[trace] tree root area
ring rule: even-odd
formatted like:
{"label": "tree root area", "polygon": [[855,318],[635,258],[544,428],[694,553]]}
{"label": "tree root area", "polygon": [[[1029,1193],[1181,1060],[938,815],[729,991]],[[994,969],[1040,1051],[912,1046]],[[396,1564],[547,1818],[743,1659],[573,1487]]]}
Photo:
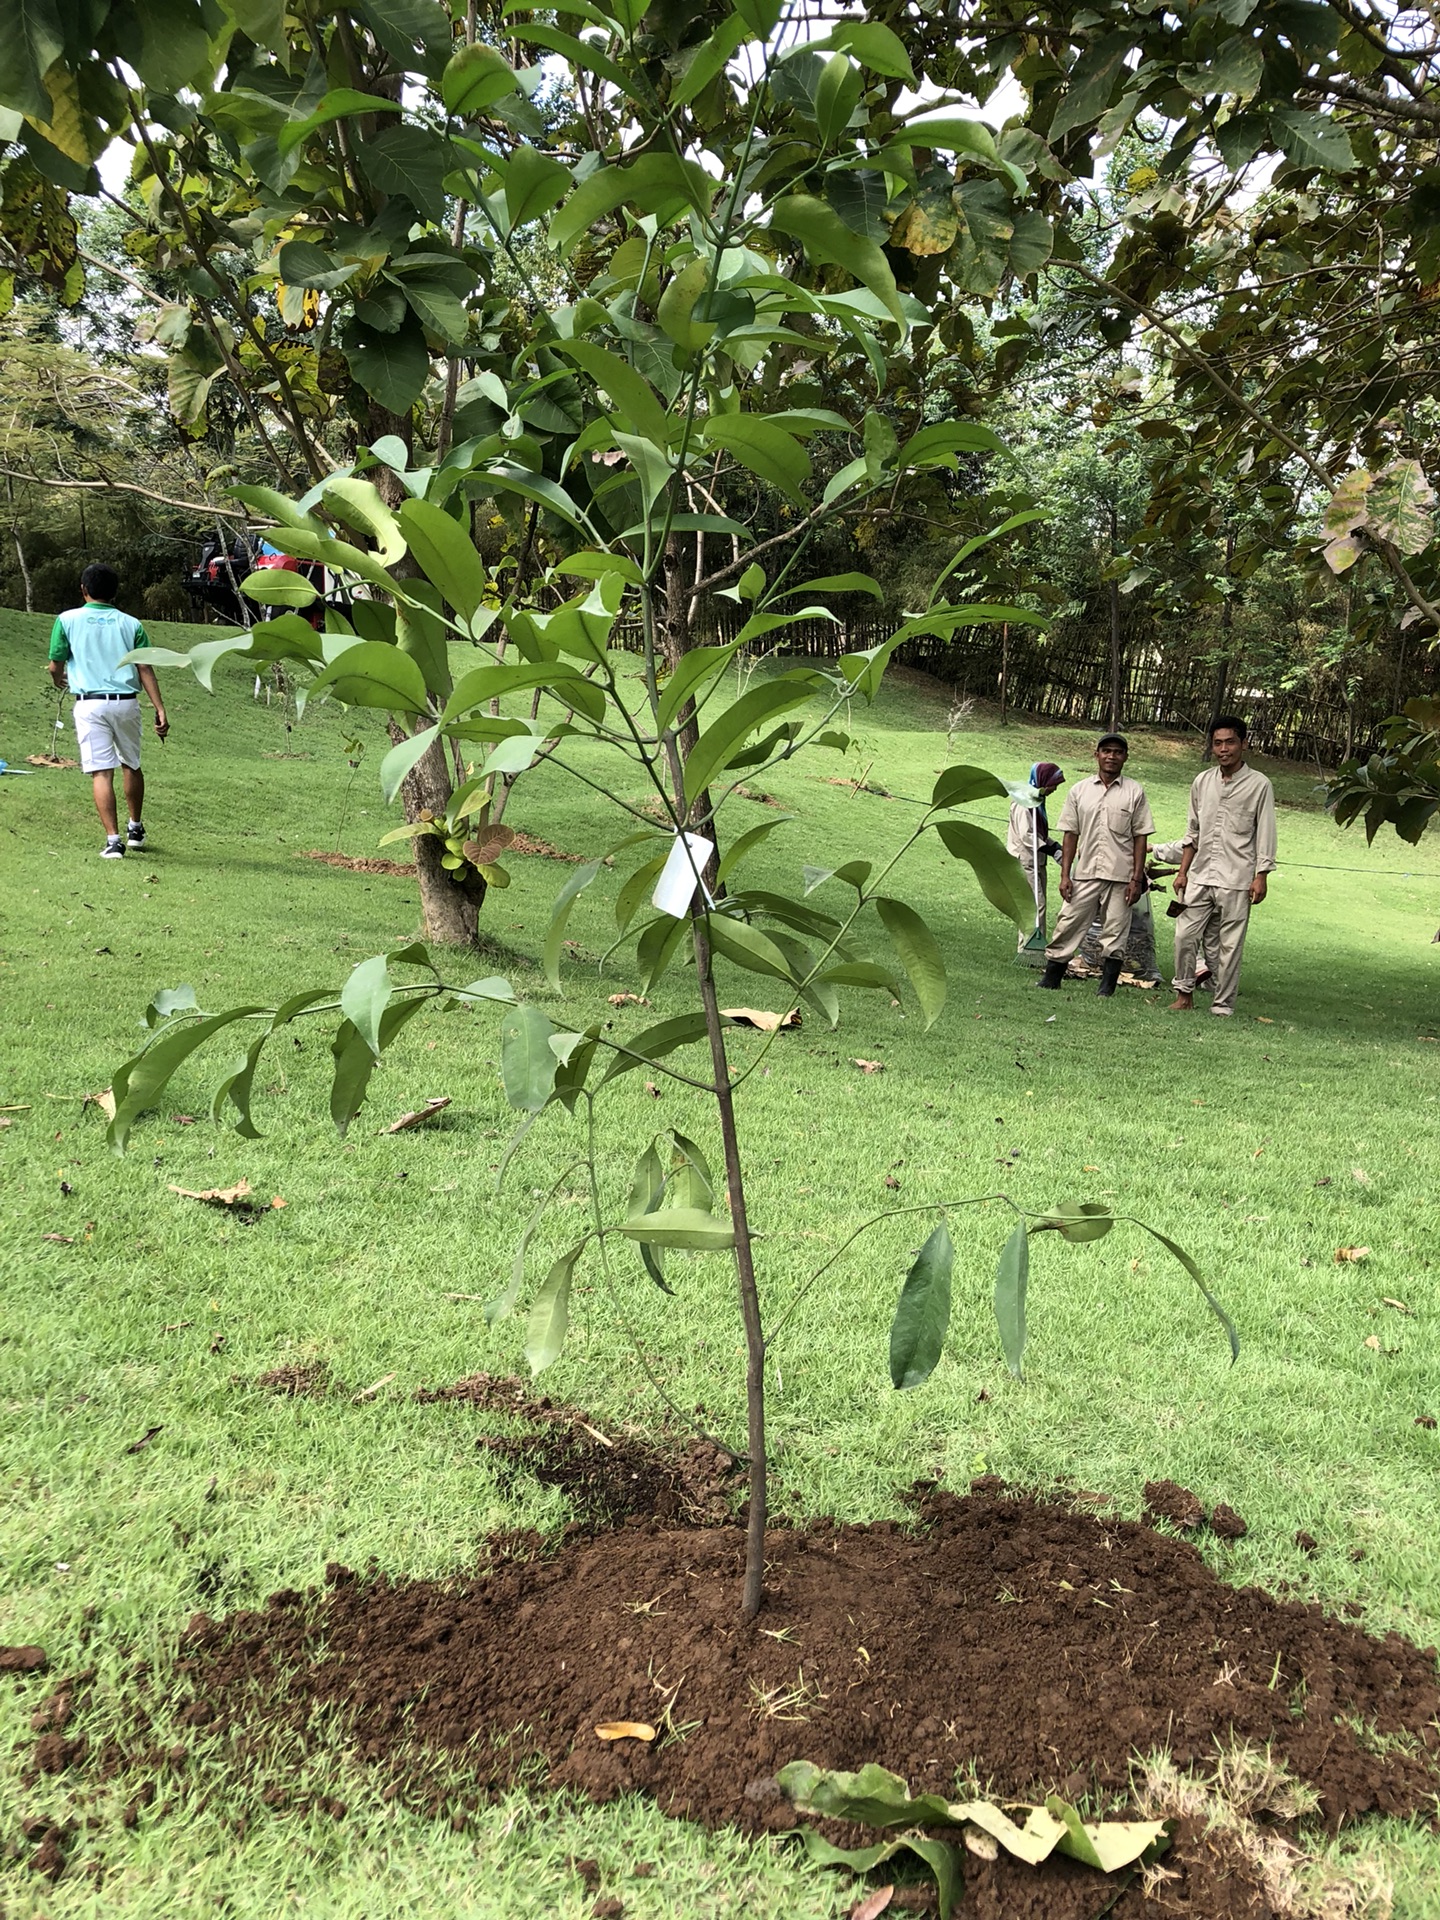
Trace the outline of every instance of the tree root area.
{"label": "tree root area", "polygon": [[[920,1790],[953,1792],[957,1774],[990,1798],[1032,1800],[1054,1791],[1111,1815],[1140,1802],[1153,1817],[1167,1810],[1143,1790],[1136,1758],[1166,1753],[1176,1769],[1207,1775],[1234,1748],[1267,1749],[1267,1764],[1310,1790],[1316,1818],[1332,1831],[1369,1812],[1432,1816],[1440,1772],[1440,1699],[1435,1654],[1392,1633],[1378,1639],[1309,1605],[1224,1583],[1186,1540],[993,1485],[959,1496],[923,1482],[912,1493],[913,1525],[815,1523],[776,1528],[770,1536],[764,1610],[751,1624],[739,1619],[743,1534],[722,1512],[734,1462],[704,1442],[676,1460],[604,1433],[572,1410],[522,1402],[515,1383],[479,1376],[437,1396],[520,1414],[530,1427],[500,1449],[514,1471],[537,1469],[585,1510],[559,1541],[497,1540],[485,1571],[436,1583],[329,1568],[323,1590],[276,1593],[263,1610],[192,1619],[182,1638],[165,1723],[190,1728],[211,1757],[271,1781],[284,1804],[287,1767],[323,1721],[408,1797],[422,1790],[429,1761],[445,1763],[433,1810],[453,1817],[456,1766],[479,1801],[525,1778],[601,1799],[641,1791],[670,1814],[764,1834],[797,1823],[774,1777],[793,1758],[849,1770],[876,1760]],[[1311,1911],[1280,1897],[1256,1834],[1302,1831],[1283,1807],[1238,1833],[1176,1803],[1179,1826],[1163,1872],[1136,1874],[1110,1909],[1115,1883],[1058,1857],[1041,1868],[965,1855],[966,1916],[1076,1920],[1095,1914],[1270,1917]],[[157,1748],[138,1727],[135,1742],[96,1752],[52,1729],[32,1752],[36,1771],[186,1771],[186,1747]],[[596,1728],[617,1721],[653,1727],[655,1738],[599,1738]]]}

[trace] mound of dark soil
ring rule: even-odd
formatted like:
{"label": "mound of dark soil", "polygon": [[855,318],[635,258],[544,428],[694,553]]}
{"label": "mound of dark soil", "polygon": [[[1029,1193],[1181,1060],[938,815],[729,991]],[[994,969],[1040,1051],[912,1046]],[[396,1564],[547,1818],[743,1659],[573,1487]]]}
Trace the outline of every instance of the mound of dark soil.
{"label": "mound of dark soil", "polygon": [[[582,1516],[551,1555],[503,1542],[487,1572],[443,1582],[399,1581],[331,1566],[324,1591],[276,1594],[264,1610],[193,1619],[181,1640],[172,1698],[181,1719],[286,1803],[286,1761],[321,1715],[404,1794],[423,1798],[426,1756],[461,1762],[481,1799],[541,1762],[549,1782],[602,1800],[639,1789],[672,1814],[763,1833],[795,1824],[774,1775],[795,1757],[842,1769],[877,1760],[920,1789],[945,1791],[961,1769],[996,1798],[1128,1799],[1134,1757],[1165,1749],[1179,1767],[1209,1768],[1220,1749],[1250,1742],[1312,1788],[1330,1828],[1370,1812],[1431,1814],[1440,1777],[1440,1692],[1434,1655],[1393,1634],[1377,1639],[1311,1606],[1225,1585],[1186,1540],[985,1484],[965,1497],[918,1487],[914,1527],[821,1523],[772,1533],[763,1613],[748,1625],[737,1614],[744,1542],[736,1524],[693,1525],[726,1507],[735,1463],[707,1442],[670,1461],[568,1409],[525,1401],[518,1382],[480,1375],[432,1395],[523,1418],[519,1435],[480,1444],[563,1488]],[[1268,1917],[1280,1910],[1234,1836],[1182,1818],[1161,1884],[1136,1878],[1112,1910],[1120,1916]],[[1004,1856],[992,1862],[966,1856],[967,1913],[991,1920],[1089,1920],[1115,1888],[1059,1859],[1036,1871]],[[46,1721],[35,1769],[163,1770],[188,1764],[184,1747],[158,1753],[142,1729],[131,1745],[96,1754]],[[597,1725],[648,1722],[657,1738],[601,1740]]]}

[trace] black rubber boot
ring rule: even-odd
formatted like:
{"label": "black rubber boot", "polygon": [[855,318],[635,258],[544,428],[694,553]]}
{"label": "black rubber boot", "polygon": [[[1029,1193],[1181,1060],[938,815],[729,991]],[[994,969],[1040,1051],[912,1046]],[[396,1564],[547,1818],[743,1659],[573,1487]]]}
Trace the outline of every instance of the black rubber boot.
{"label": "black rubber boot", "polygon": [[1116,990],[1123,963],[1122,957],[1112,957],[1102,960],[1101,975],[1096,991],[1098,997],[1112,997]]}
{"label": "black rubber boot", "polygon": [[1060,990],[1068,963],[1064,961],[1047,960],[1045,967],[1036,984],[1040,988],[1050,990]]}

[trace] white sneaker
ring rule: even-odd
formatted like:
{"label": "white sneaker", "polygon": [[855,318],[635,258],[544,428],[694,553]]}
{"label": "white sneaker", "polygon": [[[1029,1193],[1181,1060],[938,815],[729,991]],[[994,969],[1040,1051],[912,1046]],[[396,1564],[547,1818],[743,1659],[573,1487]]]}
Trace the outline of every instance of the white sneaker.
{"label": "white sneaker", "polygon": [[125,852],[125,845],[121,838],[117,835],[108,837],[105,846],[101,849],[100,857],[108,859],[123,859]]}
{"label": "white sneaker", "polygon": [[131,822],[127,824],[126,839],[127,844],[131,849],[142,849],[146,843],[146,835],[144,825],[138,822]]}

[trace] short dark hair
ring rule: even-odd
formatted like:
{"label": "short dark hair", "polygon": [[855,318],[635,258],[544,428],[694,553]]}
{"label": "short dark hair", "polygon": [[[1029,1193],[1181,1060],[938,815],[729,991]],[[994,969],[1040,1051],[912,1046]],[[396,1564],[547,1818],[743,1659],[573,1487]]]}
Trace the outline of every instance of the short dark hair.
{"label": "short dark hair", "polygon": [[1101,737],[1097,743],[1096,752],[1107,747],[1117,747],[1128,755],[1129,747],[1128,740],[1123,736],[1117,733],[1110,733]]}
{"label": "short dark hair", "polygon": [[80,583],[83,591],[93,598],[106,601],[112,600],[119,587],[119,575],[113,567],[105,563],[97,562],[87,566],[82,573]]}
{"label": "short dark hair", "polygon": [[1224,730],[1233,731],[1242,742],[1246,741],[1248,734],[1247,724],[1240,716],[1226,714],[1216,716],[1211,720],[1208,732],[1211,740],[1217,731]]}

